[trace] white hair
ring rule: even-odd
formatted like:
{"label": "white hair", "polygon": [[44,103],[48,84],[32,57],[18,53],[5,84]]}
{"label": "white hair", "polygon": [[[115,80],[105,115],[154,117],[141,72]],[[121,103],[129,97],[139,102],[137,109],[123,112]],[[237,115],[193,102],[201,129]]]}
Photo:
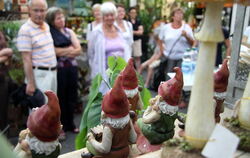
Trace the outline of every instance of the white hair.
{"label": "white hair", "polygon": [[92,6],[92,10],[100,9],[101,8],[101,4],[97,3]]}
{"label": "white hair", "polygon": [[[34,0],[29,0],[28,2],[28,6],[31,7]],[[46,0],[41,0],[43,1],[44,1],[44,2],[46,6],[47,9],[48,7],[48,5]]]}
{"label": "white hair", "polygon": [[116,18],[117,14],[117,9],[115,5],[113,4],[115,3],[109,2],[104,2],[101,6],[101,11],[100,9],[102,17],[103,15],[110,14],[111,13],[115,15]]}

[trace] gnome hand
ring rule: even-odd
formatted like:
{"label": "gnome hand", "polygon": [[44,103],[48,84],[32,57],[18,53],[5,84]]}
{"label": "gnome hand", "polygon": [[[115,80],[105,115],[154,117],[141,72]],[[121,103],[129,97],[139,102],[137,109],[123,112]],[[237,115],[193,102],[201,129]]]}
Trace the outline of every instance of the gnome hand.
{"label": "gnome hand", "polygon": [[158,105],[153,105],[153,110],[157,111],[158,112],[160,110]]}
{"label": "gnome hand", "polygon": [[95,139],[94,135],[90,132],[87,134],[87,138],[90,142],[90,140],[94,140]]}

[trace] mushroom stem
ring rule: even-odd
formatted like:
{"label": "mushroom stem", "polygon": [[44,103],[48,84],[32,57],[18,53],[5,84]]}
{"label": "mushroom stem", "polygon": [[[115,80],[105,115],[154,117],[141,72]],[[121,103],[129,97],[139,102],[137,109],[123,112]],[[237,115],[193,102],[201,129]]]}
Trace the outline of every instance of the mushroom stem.
{"label": "mushroom stem", "polygon": [[250,130],[250,74],[249,72],[248,80],[243,94],[243,98],[241,100],[239,111],[239,115],[238,115],[241,127],[246,128],[244,129]]}
{"label": "mushroom stem", "polygon": [[186,138],[189,143],[194,147],[199,149],[203,148],[203,147],[208,140],[213,130],[215,125],[214,114],[214,106],[213,99],[214,85],[213,72],[214,68],[215,58],[217,43],[224,40],[224,38],[221,27],[221,11],[223,7],[223,2],[207,2],[206,5],[206,9],[204,22],[201,29],[195,36],[200,42],[200,47],[197,65],[195,73],[195,77],[190,100],[187,116],[186,125]]}
{"label": "mushroom stem", "polygon": [[223,8],[223,3],[221,2],[210,2],[206,3],[206,10],[203,24],[201,30],[197,33],[195,34],[195,38],[200,41],[205,42],[219,42],[224,41],[224,37],[221,26],[221,16],[222,16],[221,12]]}
{"label": "mushroom stem", "polygon": [[196,148],[202,148],[205,144],[210,136],[214,128],[215,124],[214,116],[213,95],[213,90],[214,92],[213,85],[214,81],[213,76],[214,64],[216,51],[217,43],[213,42],[201,42],[197,65],[195,72],[195,77],[188,109],[185,132],[186,130],[186,138],[189,143]]}

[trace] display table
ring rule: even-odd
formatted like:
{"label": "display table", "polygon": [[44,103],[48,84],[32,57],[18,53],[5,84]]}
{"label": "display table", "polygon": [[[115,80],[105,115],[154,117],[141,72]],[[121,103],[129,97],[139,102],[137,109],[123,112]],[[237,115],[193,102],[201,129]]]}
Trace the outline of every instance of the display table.
{"label": "display table", "polygon": [[[133,152],[132,155],[138,155],[140,156],[132,156],[129,158],[160,158],[161,154],[161,150],[156,151],[151,153],[145,154],[143,155],[139,155],[138,151],[137,151],[134,149],[130,150]],[[78,150],[61,155],[57,158],[81,158],[81,153],[88,150],[85,148]],[[240,151],[236,151],[235,155],[233,156],[236,158],[250,158],[250,153],[248,153]],[[231,109],[225,108],[224,112],[221,116],[222,120],[227,117],[231,117],[233,113],[233,111]],[[178,126],[178,120],[176,120],[175,125],[175,133],[174,137],[179,137],[178,134],[178,133],[180,130]],[[135,153],[137,154],[134,154]]]}

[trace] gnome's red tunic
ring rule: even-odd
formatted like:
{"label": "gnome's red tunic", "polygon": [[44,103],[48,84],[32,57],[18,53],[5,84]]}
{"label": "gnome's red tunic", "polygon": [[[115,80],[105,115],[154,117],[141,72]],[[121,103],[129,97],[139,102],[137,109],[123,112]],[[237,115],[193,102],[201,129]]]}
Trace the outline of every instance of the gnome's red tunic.
{"label": "gnome's red tunic", "polygon": [[228,60],[224,60],[222,66],[214,75],[214,98],[216,102],[215,113],[215,119],[217,123],[220,122],[220,112],[221,114],[224,110],[223,105],[226,95],[226,92],[228,84],[229,71],[228,68],[227,64]]}

